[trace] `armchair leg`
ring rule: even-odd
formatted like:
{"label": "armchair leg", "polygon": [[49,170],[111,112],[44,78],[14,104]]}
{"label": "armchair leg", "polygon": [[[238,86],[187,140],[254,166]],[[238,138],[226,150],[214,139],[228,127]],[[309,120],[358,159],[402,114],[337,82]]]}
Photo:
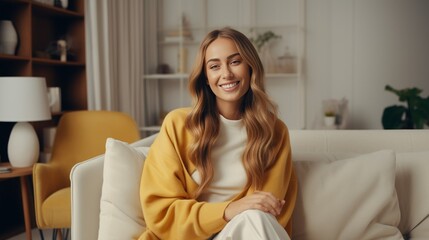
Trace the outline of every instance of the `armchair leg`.
{"label": "armchair leg", "polygon": [[[52,240],[57,240],[59,238],[61,240],[67,240],[70,232],[70,230],[69,228],[65,228],[63,229],[53,229],[52,236]],[[44,240],[43,237],[42,240]]]}
{"label": "armchair leg", "polygon": [[41,240],[44,240],[44,236],[43,231],[42,229],[38,229]]}
{"label": "armchair leg", "polygon": [[63,237],[64,240],[67,240],[68,238],[70,229],[68,228],[62,230],[65,232],[65,233]]}
{"label": "armchair leg", "polygon": [[53,229],[52,236],[52,240],[57,240],[57,235],[58,229]]}

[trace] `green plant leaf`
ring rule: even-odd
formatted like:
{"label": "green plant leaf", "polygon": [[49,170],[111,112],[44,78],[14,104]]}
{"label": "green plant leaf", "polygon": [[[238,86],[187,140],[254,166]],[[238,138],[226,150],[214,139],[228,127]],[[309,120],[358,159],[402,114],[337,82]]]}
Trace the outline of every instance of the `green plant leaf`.
{"label": "green plant leaf", "polygon": [[[421,100],[415,103],[415,110],[414,110],[417,114],[418,120],[413,120],[416,124],[417,125],[416,121],[417,122],[422,126],[418,128],[423,128],[424,126],[424,124],[429,125],[429,97],[425,99],[421,98]],[[414,119],[415,119],[414,115],[413,118]]]}
{"label": "green plant leaf", "polygon": [[421,97],[419,96],[422,91],[421,89],[417,88],[407,88],[400,90],[398,90],[394,88],[389,85],[386,85],[385,88],[386,91],[389,91],[395,94],[399,97],[399,101],[404,102],[405,102],[411,99],[415,99],[417,97]]}
{"label": "green plant leaf", "polygon": [[268,31],[267,31],[262,34],[258,34],[257,38],[256,39],[250,38],[250,39],[256,46],[258,50],[259,51],[264,44],[268,42],[272,39],[281,38],[281,36],[274,33],[274,32],[270,30]]}
{"label": "green plant leaf", "polygon": [[411,117],[414,127],[414,128],[418,129],[422,129],[423,128],[425,123],[428,118],[427,113],[421,108],[415,107],[417,108],[410,109]]}
{"label": "green plant leaf", "polygon": [[382,119],[383,126],[385,129],[404,128],[423,128],[425,124],[429,126],[429,96],[423,99],[420,95],[422,90],[418,88],[407,88],[400,90],[394,88],[389,85],[385,85],[385,91],[390,91],[398,96],[400,102],[405,102],[407,106],[393,106],[385,108]]}
{"label": "green plant leaf", "polygon": [[385,88],[386,91],[389,91],[393,93],[399,97],[401,96],[401,94],[399,90],[397,90],[389,85],[386,85]]}

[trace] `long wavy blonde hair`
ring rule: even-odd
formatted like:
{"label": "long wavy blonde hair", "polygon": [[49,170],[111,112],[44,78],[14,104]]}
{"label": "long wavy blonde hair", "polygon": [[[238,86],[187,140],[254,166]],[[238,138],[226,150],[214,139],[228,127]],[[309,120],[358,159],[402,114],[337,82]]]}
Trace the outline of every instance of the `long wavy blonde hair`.
{"label": "long wavy blonde hair", "polygon": [[242,158],[243,163],[247,176],[247,187],[253,184],[257,190],[261,188],[263,183],[265,170],[271,166],[275,159],[274,149],[276,144],[274,141],[274,129],[277,118],[277,107],[270,99],[266,93],[264,84],[265,80],[263,66],[256,50],[251,42],[244,34],[231,28],[225,28],[217,30],[211,31],[201,43],[189,81],[189,89],[193,102],[193,108],[187,118],[186,123],[187,128],[193,136],[193,141],[188,150],[189,156],[191,160],[195,165],[201,176],[201,182],[195,194],[197,198],[210,183],[213,177],[213,165],[211,159],[211,151],[213,146],[217,139],[219,132],[219,113],[216,104],[216,96],[207,84],[207,79],[205,71],[205,56],[207,48],[212,42],[218,38],[227,38],[233,40],[243,60],[247,62],[249,66],[250,78],[250,87],[247,93],[242,97],[244,98],[240,109],[243,123],[246,129],[248,140]]}

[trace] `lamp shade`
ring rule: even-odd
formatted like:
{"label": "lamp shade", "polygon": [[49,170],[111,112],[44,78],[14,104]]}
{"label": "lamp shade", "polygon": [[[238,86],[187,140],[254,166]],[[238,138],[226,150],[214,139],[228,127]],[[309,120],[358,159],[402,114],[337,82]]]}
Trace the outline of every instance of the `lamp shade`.
{"label": "lamp shade", "polygon": [[49,120],[51,117],[49,106],[46,82],[45,78],[39,77],[0,77],[0,121],[9,122],[20,122]]}
{"label": "lamp shade", "polygon": [[0,77],[0,121],[7,122],[17,122],[14,126],[11,132],[8,143],[8,155],[10,163],[14,167],[27,167],[31,166],[37,161],[39,154],[39,143],[37,135],[34,129],[27,121],[39,121],[52,119],[51,117],[48,100],[48,95],[45,78],[39,77]]}

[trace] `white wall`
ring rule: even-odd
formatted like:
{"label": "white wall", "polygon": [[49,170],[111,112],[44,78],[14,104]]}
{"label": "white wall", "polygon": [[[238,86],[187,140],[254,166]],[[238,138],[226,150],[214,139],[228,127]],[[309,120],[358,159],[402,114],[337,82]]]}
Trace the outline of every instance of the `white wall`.
{"label": "white wall", "polygon": [[428,96],[429,90],[429,1],[421,0],[307,0],[306,12],[307,32],[307,42],[306,123],[308,129],[317,126],[322,117],[321,106],[322,99],[346,97],[349,101],[350,119],[350,128],[357,129],[373,129],[382,128],[381,121],[382,112],[385,107],[394,104],[399,104],[397,97],[393,94],[384,90],[384,85],[389,84],[396,88],[415,87],[423,89],[423,96]]}

